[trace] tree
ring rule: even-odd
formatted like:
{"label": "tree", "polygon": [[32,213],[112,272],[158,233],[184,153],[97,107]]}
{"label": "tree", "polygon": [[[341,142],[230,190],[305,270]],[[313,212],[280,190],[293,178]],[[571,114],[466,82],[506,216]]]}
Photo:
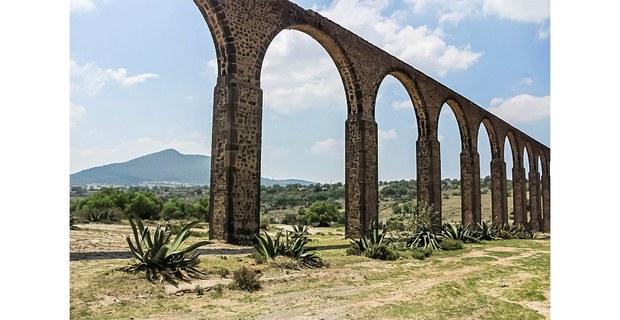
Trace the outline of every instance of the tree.
{"label": "tree", "polygon": [[161,201],[154,195],[150,193],[140,192],[136,192],[132,198],[129,204],[128,208],[129,213],[133,213],[137,217],[144,219],[157,219],[162,206]]}
{"label": "tree", "polygon": [[335,202],[329,201],[317,201],[311,205],[305,213],[305,219],[308,224],[314,225],[318,227],[329,227],[331,222],[340,222],[344,219],[344,215],[340,213]]}

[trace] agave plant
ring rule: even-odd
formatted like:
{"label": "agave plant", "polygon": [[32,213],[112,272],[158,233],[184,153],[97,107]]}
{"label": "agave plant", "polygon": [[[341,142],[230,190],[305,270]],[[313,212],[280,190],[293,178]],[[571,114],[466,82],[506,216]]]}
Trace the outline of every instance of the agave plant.
{"label": "agave plant", "polygon": [[448,238],[456,240],[460,240],[466,243],[478,243],[479,241],[474,235],[471,230],[471,226],[464,227],[463,225],[457,224],[444,223],[442,226],[442,233],[441,233],[444,238]]}
{"label": "agave plant", "polygon": [[309,226],[305,224],[297,224],[293,225],[293,233],[292,238],[297,238],[302,237],[308,234],[309,234]]}
{"label": "agave plant", "polygon": [[511,238],[520,239],[530,239],[534,237],[535,233],[527,229],[525,226],[521,225],[513,225],[511,226],[507,224],[505,224],[500,228],[500,232],[502,231],[507,232],[513,237]]}
{"label": "agave plant", "polygon": [[[370,228],[369,232],[361,232],[361,236],[360,240],[354,239],[351,241],[351,245],[357,247],[356,252],[363,253],[372,246],[388,245],[392,242],[392,238],[386,238],[387,227],[384,225],[380,228],[372,224]],[[379,231],[381,228],[381,232]]]}
{"label": "agave plant", "polygon": [[274,240],[271,236],[264,230],[264,236],[256,235],[257,242],[254,246],[260,255],[266,258],[273,259],[277,256],[280,255],[283,250],[283,245],[280,240],[282,233],[280,230],[276,235]]}
{"label": "agave plant", "polygon": [[431,247],[434,250],[441,250],[440,242],[442,238],[441,235],[438,235],[432,232],[428,226],[426,224],[422,225],[422,226],[420,231],[408,240],[406,246],[411,249]]}
{"label": "agave plant", "polygon": [[310,241],[306,236],[291,237],[289,232],[285,230],[285,239],[282,238],[282,231],[280,230],[275,236],[275,238],[271,238],[265,231],[264,235],[256,235],[257,241],[255,248],[263,257],[273,259],[278,256],[287,256],[299,262],[302,267],[311,268],[318,268],[322,267],[326,264],[317,252],[304,246]]}
{"label": "agave plant", "polygon": [[169,224],[167,222],[163,230],[161,225],[158,225],[152,236],[148,227],[145,227],[141,219],[136,218],[135,224],[131,217],[129,221],[132,228],[135,245],[129,236],[126,237],[130,249],[138,263],[122,268],[123,271],[132,272],[145,271],[147,279],[150,281],[158,280],[161,282],[166,281],[176,284],[178,280],[188,281],[192,278],[202,278],[207,275],[196,268],[198,261],[199,252],[194,251],[199,247],[208,244],[208,241],[200,241],[185,248],[180,248],[189,237],[191,232],[191,228],[201,221],[191,222],[183,227],[172,242]]}
{"label": "agave plant", "polygon": [[488,224],[485,220],[481,223],[477,223],[477,230],[473,233],[476,238],[480,240],[496,240],[497,238],[497,234],[499,233],[500,229]]}

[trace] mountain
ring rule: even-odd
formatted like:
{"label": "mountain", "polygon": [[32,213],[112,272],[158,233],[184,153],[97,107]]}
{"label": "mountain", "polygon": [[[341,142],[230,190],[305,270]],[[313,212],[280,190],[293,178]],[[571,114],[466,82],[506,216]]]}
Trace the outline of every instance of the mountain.
{"label": "mountain", "polygon": [[[90,184],[107,185],[137,185],[149,183],[168,183],[198,185],[210,185],[210,157],[202,155],[189,155],[183,154],[173,149],[169,149],[150,154],[125,162],[106,165],[83,170],[70,175],[70,185],[86,185]],[[288,179],[284,180],[276,180],[261,178],[261,183],[268,186],[278,184],[282,186],[295,183],[305,185],[314,183],[309,181]]]}

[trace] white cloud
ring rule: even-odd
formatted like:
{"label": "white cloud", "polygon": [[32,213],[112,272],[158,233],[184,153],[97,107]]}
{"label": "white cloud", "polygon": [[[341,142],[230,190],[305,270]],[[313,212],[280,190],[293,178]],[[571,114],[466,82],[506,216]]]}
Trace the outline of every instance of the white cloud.
{"label": "white cloud", "polygon": [[290,150],[283,148],[274,147],[270,145],[264,148],[264,153],[270,158],[277,158],[282,157],[290,153]]}
{"label": "white cloud", "polygon": [[411,101],[412,100],[405,100],[403,101],[394,101],[392,104],[392,108],[398,110],[402,109],[406,109],[413,110],[413,105]]}
{"label": "white cloud", "polygon": [[78,121],[86,116],[86,109],[81,105],[76,104],[72,102],[70,102],[70,126],[73,127],[77,124],[77,120]]}
{"label": "white cloud", "polygon": [[519,81],[519,84],[523,84],[528,86],[533,84],[534,82],[535,81],[531,78],[529,77],[525,77]]}
{"label": "white cloud", "polygon": [[541,28],[538,32],[538,39],[545,39],[549,37],[550,33],[550,27],[548,26],[545,28]]}
{"label": "white cloud", "polygon": [[95,95],[101,92],[102,88],[108,83],[112,81],[122,86],[131,86],[136,84],[143,83],[148,79],[153,78],[159,78],[159,75],[152,73],[145,73],[133,76],[127,76],[127,70],[124,68],[118,68],[117,70],[107,69],[105,70],[96,66],[92,63],[88,63],[82,66],[81,66],[75,61],[71,59],[70,64],[71,85],[70,85],[72,93],[79,93],[87,95]]}
{"label": "white cloud", "polygon": [[106,164],[123,162],[151,153],[157,152],[165,149],[172,148],[184,154],[195,154],[210,155],[210,137],[200,133],[195,132],[174,140],[162,141],[146,137],[134,140],[123,142],[111,148],[79,148],[73,147],[70,151],[70,157],[71,161],[70,166],[72,173],[85,169]]}
{"label": "white cloud", "polygon": [[335,65],[324,49],[313,39],[296,31],[283,31],[272,42],[267,52],[261,76],[261,82],[264,94],[264,106],[281,114],[293,114],[314,107],[340,108],[346,111],[346,99],[343,85]]}
{"label": "white cloud", "polygon": [[[264,95],[264,106],[280,114],[294,114],[310,108],[339,108],[346,111],[346,97],[342,81],[334,63],[325,50],[320,44],[310,37],[293,30],[285,30],[276,36],[267,51],[261,75],[261,83]],[[445,43],[441,29],[432,29],[426,26],[414,27],[403,23],[403,11],[387,15],[389,0],[364,1],[358,0],[338,0],[331,5],[315,9],[322,14],[374,44],[424,72],[442,76],[451,71],[468,69],[483,53],[475,52],[468,46],[458,47]],[[216,73],[216,60],[209,60],[206,69]]]}
{"label": "white cloud", "polygon": [[205,76],[211,77],[212,75],[217,77],[218,73],[217,57],[209,60],[206,63],[205,71],[201,73],[204,77]]}
{"label": "white cloud", "polygon": [[438,23],[441,25],[449,23],[457,25],[462,20],[475,14],[479,14],[481,11],[482,0],[406,0],[404,1],[412,5],[414,13],[422,14],[431,11],[438,16]]}
{"label": "white cloud", "polygon": [[365,39],[424,72],[443,76],[454,70],[465,70],[479,59],[482,53],[472,51],[469,45],[458,48],[443,41],[443,31],[439,28],[434,30],[426,26],[414,27],[403,23],[402,14],[394,14],[386,17],[383,12],[389,7],[389,1],[385,0],[368,1],[354,0],[337,0],[330,7],[320,13],[359,35]]}
{"label": "white cloud", "polygon": [[[436,15],[440,25],[450,23],[457,24],[463,19],[477,16],[482,14],[495,15],[501,18],[526,23],[542,23],[550,16],[550,0],[404,0],[412,6],[413,12],[419,14],[431,13]],[[539,32],[539,36],[545,35]]]}
{"label": "white cloud", "polygon": [[388,132],[379,130],[378,135],[379,140],[384,140],[382,141],[396,139],[397,137],[397,132],[394,130],[396,129],[390,129]]}
{"label": "white cloud", "polygon": [[93,0],[70,0],[70,12],[79,12],[92,11],[96,9],[96,7]]}
{"label": "white cloud", "polygon": [[492,113],[503,119],[506,122],[515,124],[520,123],[529,123],[548,118],[550,115],[550,97],[549,95],[541,97],[534,96],[527,94],[523,94],[508,98],[493,98],[490,103],[491,107],[487,109]]}
{"label": "white cloud", "polygon": [[533,23],[542,23],[550,16],[550,0],[484,0],[483,11],[486,14],[494,14],[502,18],[520,22]]}
{"label": "white cloud", "polygon": [[332,138],[327,139],[322,141],[315,142],[313,146],[309,150],[310,153],[315,154],[344,154],[344,140],[336,140]]}

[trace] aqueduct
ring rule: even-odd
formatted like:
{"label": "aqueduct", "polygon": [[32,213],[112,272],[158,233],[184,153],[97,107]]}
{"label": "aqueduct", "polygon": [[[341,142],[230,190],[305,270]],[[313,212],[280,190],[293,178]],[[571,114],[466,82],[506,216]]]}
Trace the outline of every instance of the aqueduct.
{"label": "aqueduct", "polygon": [[[513,161],[513,195],[514,222],[538,231],[550,231],[550,149],[474,103],[409,65],[317,13],[300,7],[286,0],[194,0],[209,26],[215,46],[218,65],[218,79],[214,90],[210,193],[211,205],[210,238],[243,243],[259,230],[262,111],[261,71],[264,57],[271,42],[282,30],[293,29],[306,33],[320,43],[334,61],[345,88],[348,114],[345,124],[345,232],[347,237],[354,237],[378,220],[378,132],[375,117],[375,103],[379,87],[385,76],[392,75],[402,83],[411,98],[417,120],[418,136],[416,151],[418,201],[432,203],[437,213],[432,219],[432,225],[442,225],[441,204],[440,146],[437,132],[440,108],[446,103],[456,115],[461,137],[461,206],[462,224],[469,225],[481,220],[480,164],[477,149],[478,131],[482,123],[488,134],[491,147],[491,188],[493,225],[509,223],[506,172],[504,156],[505,141],[509,140]],[[526,190],[525,160],[529,165],[529,217]],[[525,149],[529,158],[524,160]]]}

